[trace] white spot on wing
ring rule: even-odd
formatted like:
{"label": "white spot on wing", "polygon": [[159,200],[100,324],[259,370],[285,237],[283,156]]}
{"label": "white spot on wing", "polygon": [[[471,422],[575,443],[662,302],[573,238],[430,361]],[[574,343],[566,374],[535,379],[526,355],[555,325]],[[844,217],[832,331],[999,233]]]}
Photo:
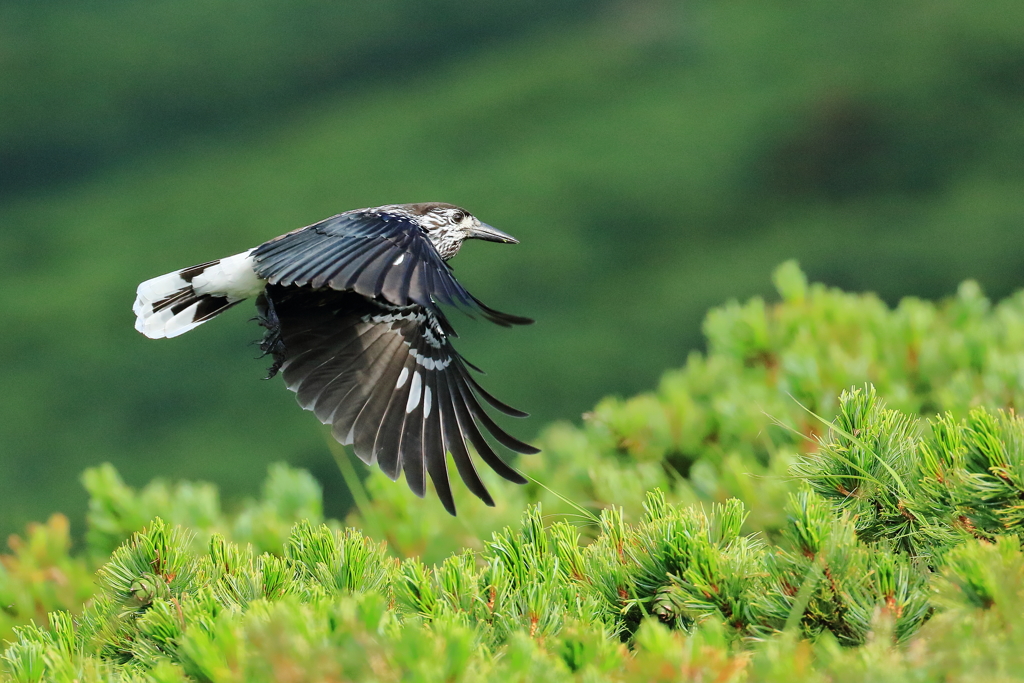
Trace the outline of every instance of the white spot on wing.
{"label": "white spot on wing", "polygon": [[424,386],[423,394],[424,412],[424,418],[429,417],[431,411],[432,405],[432,399],[431,390],[429,386]]}
{"label": "white spot on wing", "polygon": [[442,370],[448,367],[452,360],[450,356],[443,359],[435,359],[421,354],[416,351],[411,349],[410,352],[418,364],[429,371],[438,370]]}
{"label": "white spot on wing", "polygon": [[396,385],[396,390],[402,387],[408,379],[409,373],[408,368],[403,368],[399,378]]}
{"label": "white spot on wing", "polygon": [[395,266],[399,265],[404,261],[405,255],[403,252],[393,263]]}
{"label": "white spot on wing", "polygon": [[418,371],[413,374],[409,398],[407,402],[406,411],[407,414],[412,412],[419,404],[421,396],[421,377]]}

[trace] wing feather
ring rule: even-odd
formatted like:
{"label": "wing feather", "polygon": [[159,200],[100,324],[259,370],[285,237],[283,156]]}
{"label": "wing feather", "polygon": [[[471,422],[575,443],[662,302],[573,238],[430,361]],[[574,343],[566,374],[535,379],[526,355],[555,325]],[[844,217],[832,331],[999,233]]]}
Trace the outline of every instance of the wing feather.
{"label": "wing feather", "polygon": [[482,397],[490,405],[501,412],[512,417],[525,418],[529,416],[529,414],[513,407],[501,401],[488,392],[467,372],[464,377],[476,394]]}
{"label": "wing feather", "polygon": [[350,363],[369,352],[384,335],[385,331],[369,326],[354,326],[348,329],[352,334],[342,335],[324,335],[308,334],[299,339],[292,337],[293,347],[305,347],[304,351],[288,359],[284,366],[285,378],[288,388],[296,392],[301,403],[307,400],[305,394],[310,391],[318,369],[328,364],[338,365],[340,359]]}
{"label": "wing feather", "polygon": [[[424,415],[424,403],[429,387],[425,376],[435,373],[423,373],[423,383],[419,389],[418,399],[410,411],[408,404],[404,409],[406,413],[400,439],[398,450],[401,467],[405,474],[407,484],[416,496],[423,497],[425,493],[425,456],[423,447]],[[409,403],[418,397],[410,392]]]}
{"label": "wing feather", "polygon": [[[345,382],[348,389],[346,393],[339,393],[325,399],[328,405],[337,401],[335,409],[329,413],[328,420],[332,425],[334,434],[342,444],[354,445],[356,422],[370,397],[376,386],[365,382],[363,372],[346,372]],[[397,342],[391,335],[384,335],[387,341],[383,351],[377,357],[380,369],[372,374],[376,377],[382,377],[386,363],[390,363],[400,349],[401,342]],[[367,463],[373,463],[373,453],[356,451]]]}
{"label": "wing feather", "polygon": [[523,454],[534,454],[540,452],[537,448],[525,443],[509,434],[498,425],[482,407],[465,381],[465,373],[458,377],[460,391],[464,397],[466,405],[473,417],[480,422],[493,437],[502,445],[515,452]]}
{"label": "wing feather", "polygon": [[[431,467],[432,462],[439,461],[445,466],[446,457],[442,438],[438,404],[438,373],[426,373],[424,387],[422,429],[420,440],[421,449],[418,462],[413,454],[409,457],[403,456],[403,469],[413,491],[422,497],[425,493],[425,479]],[[422,482],[418,491],[412,482]]]}
{"label": "wing feather", "polygon": [[268,334],[278,333],[284,348],[282,370],[287,387],[296,393],[298,402],[332,428],[332,435],[340,442],[351,445],[358,456],[367,463],[375,463],[393,480],[403,473],[414,494],[424,496],[427,476],[431,479],[445,509],[454,514],[455,507],[450,485],[446,452],[450,452],[458,473],[472,493],[491,506],[494,502],[479,476],[468,443],[497,474],[516,482],[526,481],[486,442],[481,426],[501,445],[518,452],[536,452],[534,448],[503,431],[485,411],[478,396],[496,408],[515,415],[523,414],[486,393],[468,374],[464,360],[449,343],[448,324],[441,313],[422,306],[392,306],[349,292],[269,285],[265,295],[276,312],[277,324]]}
{"label": "wing feather", "polygon": [[[459,377],[453,372],[449,378],[452,382],[453,400],[463,432],[468,438],[477,452],[486,463],[499,474],[505,478],[516,483],[525,484],[526,479],[501,459],[486,440],[476,423],[474,417],[478,418],[480,414],[486,415],[473,396],[459,387]],[[508,447],[504,442],[505,437],[517,443],[521,443],[505,433],[498,427],[492,423],[487,427],[499,442]]]}
{"label": "wing feather", "polygon": [[353,290],[365,296],[376,298],[380,296],[389,273],[393,271],[404,271],[409,269],[401,269],[401,261],[404,261],[404,252],[396,245],[389,244],[389,247],[373,259],[368,261],[356,278],[352,285]]}
{"label": "wing feather", "polygon": [[[386,262],[386,254],[395,250],[394,245],[385,239],[378,241],[371,241],[367,248],[351,256],[344,266],[327,283],[331,289],[342,291],[354,291],[364,296],[373,297],[374,293],[371,288],[369,291],[356,286],[360,277],[366,269],[383,255],[385,255],[385,259],[380,259],[381,263]],[[374,283],[379,272],[375,270],[372,275]]]}
{"label": "wing feather", "polygon": [[453,395],[448,384],[448,373],[441,373],[438,378],[439,388],[439,407],[441,411],[442,432],[446,450],[450,452],[459,474],[469,490],[489,506],[494,507],[494,501],[479,477],[465,443],[465,433],[464,428],[459,419],[458,398]]}
{"label": "wing feather", "polygon": [[[334,425],[341,423],[352,426],[336,413],[341,405],[363,405],[370,391],[374,386],[373,381],[385,372],[387,362],[396,349],[395,341],[389,335],[380,334],[362,352],[347,358],[334,359],[327,372],[318,372],[314,369],[313,379],[304,383],[297,392],[297,398],[302,405],[304,392],[313,411],[322,422]],[[365,368],[364,372],[359,374],[344,372],[343,368],[356,366]],[[328,381],[317,381],[321,377]]]}
{"label": "wing feather", "polygon": [[[390,399],[384,416],[375,432],[374,451],[377,455],[377,464],[390,479],[396,480],[401,470],[401,443],[404,424],[406,417],[406,406],[414,385],[415,361],[412,356],[404,353],[399,349],[397,355],[401,355],[404,362],[403,369],[399,374],[395,384],[391,389]],[[420,391],[420,383],[415,382],[416,389]]]}
{"label": "wing feather", "polygon": [[[353,447],[357,455],[367,462],[374,462],[379,457],[374,448],[376,437],[389,405],[405,360],[400,353],[392,353],[387,360],[384,370],[376,381],[354,423],[354,438]],[[393,479],[393,469],[390,468],[384,473]],[[397,350],[402,343],[400,339],[393,347]]]}
{"label": "wing feather", "polygon": [[[378,294],[386,301],[405,301],[409,300],[413,278],[422,262],[407,268],[400,268],[398,263],[388,270],[379,288]],[[403,258],[399,256],[397,260]]]}
{"label": "wing feather", "polygon": [[274,239],[259,246],[253,252],[257,275],[272,284],[321,287],[326,286],[338,291],[351,291],[398,306],[417,305],[433,309],[439,304],[450,305],[481,314],[487,319],[504,326],[530,323],[529,319],[500,312],[483,304],[458,283],[451,269],[433,246],[426,234],[411,217],[379,207],[344,213]]}

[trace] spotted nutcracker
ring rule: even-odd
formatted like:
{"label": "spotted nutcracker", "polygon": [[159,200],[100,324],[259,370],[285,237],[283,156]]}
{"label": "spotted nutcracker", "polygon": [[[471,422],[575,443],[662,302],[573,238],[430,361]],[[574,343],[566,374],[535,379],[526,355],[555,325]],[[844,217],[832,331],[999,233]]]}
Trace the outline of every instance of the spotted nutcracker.
{"label": "spotted nutcracker", "polygon": [[447,262],[468,238],[511,244],[519,243],[511,236],[483,223],[463,209],[447,203],[417,203],[351,210],[276,238],[242,253],[172,272],[139,284],[134,308],[137,329],[149,338],[173,337],[185,333],[248,298],[256,297],[257,319],[266,330],[260,348],[274,359],[268,378],[280,371],[287,387],[296,393],[299,404],[332,428],[333,438],[348,446],[367,464],[375,463],[394,481],[403,470],[411,491],[423,497],[428,474],[446,510],[455,515],[445,453],[449,452],[467,488],[489,505],[495,504],[475,470],[467,442],[492,469],[508,480],[525,484],[525,479],[501,459],[482,434],[481,425],[500,444],[518,453],[537,453],[537,449],[509,435],[484,411],[479,398],[509,416],[527,416],[485,392],[466,368],[476,369],[453,348],[449,340],[457,335],[438,304],[455,306],[504,326],[530,324],[530,319],[503,313],[486,306],[459,284]]}

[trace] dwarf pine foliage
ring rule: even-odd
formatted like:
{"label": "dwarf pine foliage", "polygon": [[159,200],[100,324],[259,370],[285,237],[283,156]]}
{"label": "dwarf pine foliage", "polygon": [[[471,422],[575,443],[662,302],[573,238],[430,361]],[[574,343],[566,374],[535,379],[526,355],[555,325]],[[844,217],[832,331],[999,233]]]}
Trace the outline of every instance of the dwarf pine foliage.
{"label": "dwarf pine foliage", "polygon": [[59,514],[10,541],[10,553],[0,557],[0,629],[7,640],[0,676],[11,681],[487,680],[534,681],[886,681],[1016,680],[1024,677],[1024,511],[1024,421],[1015,414],[1024,366],[1024,295],[991,306],[970,283],[940,305],[908,299],[892,310],[871,296],[851,295],[807,283],[795,265],[787,263],[775,274],[782,302],[730,304],[708,316],[709,350],[664,377],[658,392],[626,400],[606,399],[579,426],[554,425],[542,435],[546,453],[519,462],[540,483],[501,489],[498,508],[450,519],[373,474],[348,525],[323,519],[319,488],[308,474],[282,465],[272,468],[262,495],[227,515],[211,485],[155,482],[134,491],[107,465],[82,477],[91,495],[85,550],[72,553],[68,524]]}

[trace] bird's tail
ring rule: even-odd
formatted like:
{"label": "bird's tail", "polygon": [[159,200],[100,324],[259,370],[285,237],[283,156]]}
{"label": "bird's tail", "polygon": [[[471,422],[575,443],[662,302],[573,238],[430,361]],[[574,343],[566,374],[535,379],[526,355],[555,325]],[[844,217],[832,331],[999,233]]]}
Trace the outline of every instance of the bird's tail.
{"label": "bird's tail", "polygon": [[193,280],[208,270],[217,267],[222,262],[218,260],[173,272],[145,281],[139,285],[133,310],[137,317],[135,328],[149,338],[175,337],[189,331],[245,299],[219,292],[209,293],[197,292],[193,286]]}

